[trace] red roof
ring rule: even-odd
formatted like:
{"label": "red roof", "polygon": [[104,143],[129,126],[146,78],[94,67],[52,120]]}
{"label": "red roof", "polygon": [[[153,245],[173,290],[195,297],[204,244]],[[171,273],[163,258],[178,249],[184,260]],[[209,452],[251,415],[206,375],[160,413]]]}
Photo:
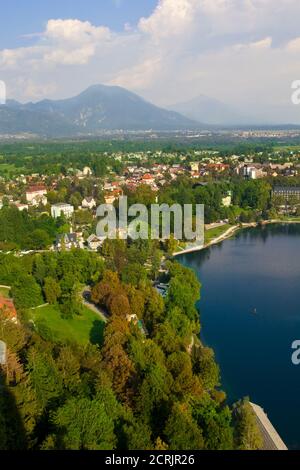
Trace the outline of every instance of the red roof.
{"label": "red roof", "polygon": [[214,164],[207,164],[206,166],[207,168],[216,169],[227,169],[231,167],[227,164],[220,163],[216,163]]}
{"label": "red roof", "polygon": [[4,297],[0,296],[0,308],[9,319],[13,319],[12,320],[17,318],[17,314],[16,309],[12,300]]}
{"label": "red roof", "polygon": [[154,179],[152,175],[150,174],[146,174],[141,178],[144,180],[149,180],[152,179],[150,180]]}
{"label": "red roof", "polygon": [[33,186],[30,186],[27,190],[26,192],[29,193],[33,193],[43,191],[47,191],[47,188],[43,185],[37,185]]}

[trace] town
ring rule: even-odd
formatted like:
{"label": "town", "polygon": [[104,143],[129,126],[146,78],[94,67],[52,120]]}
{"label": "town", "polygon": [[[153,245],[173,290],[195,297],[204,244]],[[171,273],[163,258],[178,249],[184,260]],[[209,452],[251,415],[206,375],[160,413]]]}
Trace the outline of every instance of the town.
{"label": "town", "polygon": [[[32,234],[31,241],[22,240],[21,246],[15,243],[16,233],[11,239],[0,230],[0,246],[2,251],[10,251],[18,248],[24,251],[48,249],[58,250],[76,248],[99,251],[104,241],[96,236],[96,210],[99,204],[118,204],[118,199],[125,194],[132,202],[165,202],[168,195],[178,184],[186,188],[186,196],[180,195],[181,203],[191,203],[193,198],[191,191],[197,192],[196,203],[206,203],[206,224],[208,229],[215,224],[223,224],[254,221],[259,218],[274,218],[286,215],[297,216],[299,212],[300,189],[297,178],[300,168],[300,151],[263,151],[237,155],[214,150],[174,151],[116,152],[99,154],[98,158],[89,155],[89,147],[87,143],[87,157],[83,159],[91,164],[82,166],[48,165],[52,154],[41,160],[39,172],[30,172],[29,162],[34,165],[35,160],[24,155],[21,169],[18,155],[15,167],[13,157],[0,151],[0,208],[10,208],[27,213],[29,218],[41,220]],[[262,207],[255,207],[255,201],[239,201],[239,189],[244,187],[246,192],[269,190],[268,202]],[[49,218],[53,219],[50,232],[41,227]],[[80,164],[80,158],[75,157],[75,162]],[[207,194],[211,193],[210,202]]]}

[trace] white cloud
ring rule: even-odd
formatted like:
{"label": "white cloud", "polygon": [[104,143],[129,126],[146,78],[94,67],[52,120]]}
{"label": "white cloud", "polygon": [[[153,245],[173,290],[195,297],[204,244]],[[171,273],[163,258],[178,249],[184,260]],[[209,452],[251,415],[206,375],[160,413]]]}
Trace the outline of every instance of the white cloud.
{"label": "white cloud", "polygon": [[261,49],[267,49],[271,48],[272,44],[272,39],[271,37],[267,37],[258,41],[252,42],[245,44],[238,44],[234,46],[235,51],[236,50],[240,50],[251,49],[258,51]]}
{"label": "white cloud", "polygon": [[65,41],[73,43],[89,42],[91,41],[98,40],[109,39],[111,34],[109,29],[105,27],[100,26],[100,27],[93,26],[88,20],[84,22],[77,19],[70,19],[66,20],[59,19],[55,20],[48,20],[47,27],[44,36],[47,38],[52,39],[56,41]]}
{"label": "white cloud", "polygon": [[0,62],[1,78],[7,82],[10,93],[20,100],[70,96],[94,83],[113,83],[127,87],[160,104],[166,104],[191,98],[199,94],[210,95],[237,105],[263,107],[271,102],[289,102],[290,82],[300,77],[295,54],[300,50],[298,19],[300,14],[300,0],[159,0],[151,16],[141,19],[136,26],[126,27],[123,32],[116,33],[106,27],[77,19],[50,19],[41,34],[32,36],[33,45],[27,47],[0,50]]}
{"label": "white cloud", "polygon": [[130,68],[126,68],[119,73],[117,77],[110,81],[110,84],[115,85],[121,85],[125,87],[137,90],[143,90],[147,87],[151,87],[157,75],[157,73],[161,73],[162,67],[162,59],[159,57],[155,57],[146,59],[142,62],[135,66]]}
{"label": "white cloud", "polygon": [[296,52],[296,53],[300,51],[300,37],[298,37],[290,41],[287,45],[287,50],[291,52]]}
{"label": "white cloud", "polygon": [[139,23],[139,28],[142,32],[150,34],[156,38],[174,36],[178,35],[186,31],[187,27],[193,23],[193,18],[194,14],[197,9],[197,4],[200,3],[196,0],[160,0],[159,3],[154,12],[150,17],[141,19]]}

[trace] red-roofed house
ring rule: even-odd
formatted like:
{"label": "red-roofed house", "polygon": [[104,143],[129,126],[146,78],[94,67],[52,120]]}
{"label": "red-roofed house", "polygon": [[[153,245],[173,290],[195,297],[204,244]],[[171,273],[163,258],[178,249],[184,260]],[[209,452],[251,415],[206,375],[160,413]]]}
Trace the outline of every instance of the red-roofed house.
{"label": "red-roofed house", "polygon": [[47,192],[47,188],[43,185],[33,185],[35,186],[30,186],[26,191],[26,201],[31,204],[35,206],[37,206],[41,203],[44,205],[48,204],[47,203],[47,196],[46,198]]}
{"label": "red-roofed house", "polygon": [[13,302],[13,300],[0,296],[0,309],[3,313],[6,318],[16,323],[17,323],[18,319],[17,318],[17,312]]}
{"label": "red-roofed house", "polygon": [[146,184],[151,185],[154,183],[154,178],[151,174],[147,173],[148,174],[143,175],[142,180],[141,178],[142,182],[142,183]]}

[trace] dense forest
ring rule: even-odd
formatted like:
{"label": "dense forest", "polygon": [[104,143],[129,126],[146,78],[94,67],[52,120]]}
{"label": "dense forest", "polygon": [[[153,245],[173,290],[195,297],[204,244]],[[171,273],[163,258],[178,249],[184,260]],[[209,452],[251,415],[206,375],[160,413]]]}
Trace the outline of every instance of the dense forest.
{"label": "dense forest", "polygon": [[[220,389],[220,373],[212,350],[202,345],[198,338],[200,328],[199,315],[195,307],[200,291],[200,285],[193,272],[174,262],[166,262],[165,281],[169,282],[169,291],[165,300],[152,286],[152,279],[156,277],[160,262],[159,249],[150,242],[135,242],[128,246],[119,240],[106,242],[111,245],[104,247],[102,255],[76,250],[69,252],[35,254],[19,258],[12,255],[0,255],[0,283],[12,287],[11,293],[18,309],[19,321],[18,325],[6,320],[4,312],[0,311],[0,336],[8,346],[7,363],[1,372],[0,421],[0,449],[177,449],[255,449],[261,446],[261,439],[247,400],[241,401],[231,409],[226,403],[226,394]],[[40,328],[28,320],[28,309],[46,301],[58,305],[65,322],[71,317],[83,315],[79,298],[80,286],[90,284],[93,302],[107,312],[108,319],[101,342],[89,342],[84,345],[53,340],[47,328]],[[156,269],[146,269],[146,260],[152,260]]]}
{"label": "dense forest", "polygon": [[[141,138],[136,141],[118,139],[107,141],[92,141],[48,142],[8,143],[0,143],[0,174],[7,175],[41,173],[50,175],[59,173],[60,171],[65,172],[71,167],[80,168],[88,164],[93,170],[95,175],[100,177],[105,175],[112,166],[115,171],[121,171],[122,165],[119,161],[111,158],[111,156],[120,153],[126,154],[145,153],[144,163],[150,165],[155,161],[167,162],[171,154],[173,160],[177,161],[180,155],[185,155],[189,161],[193,161],[195,157],[195,151],[216,151],[225,158],[233,154],[242,155],[251,155],[261,152],[261,158],[271,152],[277,142],[267,141],[232,142],[232,140],[217,142],[213,139],[209,141],[205,140],[201,142],[181,139],[177,141],[171,138],[167,139],[149,140]],[[160,152],[161,158],[156,155],[154,160],[153,155]]]}

